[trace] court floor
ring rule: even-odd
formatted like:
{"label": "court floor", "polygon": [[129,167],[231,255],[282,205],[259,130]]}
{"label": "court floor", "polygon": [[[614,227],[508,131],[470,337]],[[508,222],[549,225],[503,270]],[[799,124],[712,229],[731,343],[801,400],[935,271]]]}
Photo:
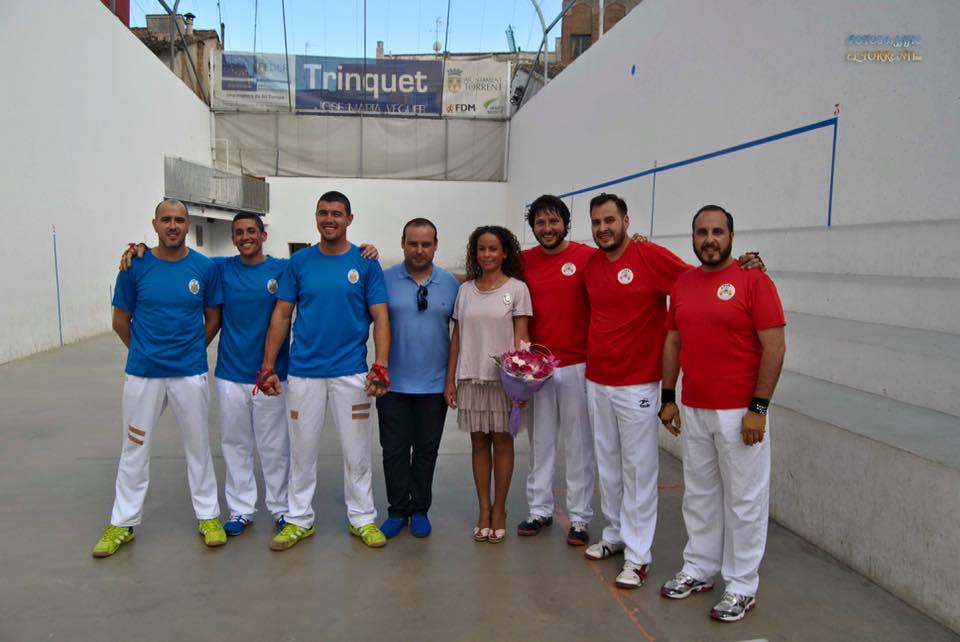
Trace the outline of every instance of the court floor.
{"label": "court floor", "polygon": [[[153,444],[150,491],[138,537],[111,558],[94,560],[89,552],[109,518],[121,433],[119,408],[124,350],[115,336],[106,335],[0,366],[0,542],[0,640],[202,640],[299,642],[317,640],[520,640],[675,640],[680,641],[813,640],[817,641],[958,640],[957,636],[778,525],[772,523],[756,609],[740,624],[720,624],[707,617],[719,590],[676,602],[660,598],[657,588],[679,568],[685,539],[680,512],[682,481],[679,461],[661,452],[660,509],[653,564],[647,587],[625,592],[611,586],[622,559],[587,563],[580,550],[566,545],[561,470],[556,477],[558,508],[553,527],[532,538],[517,538],[511,528],[504,544],[476,544],[471,538],[476,503],[470,470],[469,440],[456,429],[454,412],[449,414],[434,486],[433,536],[419,541],[405,531],[381,550],[368,549],[348,534],[342,495],[342,471],[335,429],[326,426],[319,466],[317,535],[282,554],[267,550],[272,531],[268,516],[220,549],[206,549],[195,529],[178,431],[168,411]],[[521,436],[508,508],[511,527],[525,517],[526,438]],[[211,436],[222,496],[223,462],[219,455],[219,430],[211,407]],[[375,499],[382,518],[386,511],[382,472],[375,452]],[[591,532],[597,537],[603,524],[597,496]]]}

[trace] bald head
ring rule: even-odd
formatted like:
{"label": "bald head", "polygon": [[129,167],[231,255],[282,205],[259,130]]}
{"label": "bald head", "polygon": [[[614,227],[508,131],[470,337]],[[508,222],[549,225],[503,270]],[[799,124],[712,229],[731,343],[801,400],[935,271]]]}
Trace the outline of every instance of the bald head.
{"label": "bald head", "polygon": [[188,215],[187,207],[181,201],[174,199],[164,199],[155,207],[155,219],[159,217],[162,210],[166,210],[170,208],[173,208],[180,211],[184,216]]}
{"label": "bald head", "polygon": [[181,201],[173,199],[165,199],[158,204],[155,210],[155,216],[152,222],[153,227],[158,236],[158,247],[170,254],[164,258],[172,258],[186,252],[185,241],[190,224],[188,211],[186,207]]}

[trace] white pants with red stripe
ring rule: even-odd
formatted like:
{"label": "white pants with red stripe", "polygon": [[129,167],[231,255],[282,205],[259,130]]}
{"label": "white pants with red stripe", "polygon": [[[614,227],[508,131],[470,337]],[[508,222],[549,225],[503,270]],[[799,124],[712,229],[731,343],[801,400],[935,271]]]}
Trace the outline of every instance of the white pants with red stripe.
{"label": "white pants with red stripe", "polygon": [[373,498],[372,479],[372,454],[373,440],[370,413],[372,399],[364,391],[366,380],[365,373],[333,378],[305,378],[289,376],[287,387],[288,426],[291,454],[291,466],[289,480],[287,522],[304,527],[312,526],[316,517],[312,506],[317,480],[317,458],[319,454],[320,438],[326,413],[328,408],[338,431],[343,457],[343,479],[345,500],[350,526],[358,527],[374,522],[376,515]]}
{"label": "white pants with red stripe", "polygon": [[558,436],[562,434],[566,460],[566,507],[571,521],[589,522],[593,514],[591,502],[594,490],[595,467],[593,437],[588,416],[586,399],[585,364],[581,363],[555,369],[553,376],[533,398],[533,423],[528,435],[530,441],[529,468],[526,490],[530,514],[549,518],[554,511],[553,479],[558,441]]}
{"label": "white pants with red stripe", "polygon": [[209,443],[208,423],[209,389],[206,373],[187,377],[169,378],[146,378],[127,375],[123,390],[122,403],[123,428],[121,453],[116,481],[116,493],[110,523],[116,526],[138,526],[142,520],[143,506],[149,482],[150,447],[159,417],[169,402],[180,429],[187,467],[188,481],[194,510],[198,519],[217,518],[220,513],[217,485]]}
{"label": "white pants with red stripe", "polygon": [[264,481],[266,509],[277,519],[287,511],[287,490],[290,454],[287,427],[285,393],[272,397],[262,393],[252,394],[253,384],[242,383],[216,378],[222,451],[225,465],[225,498],[230,512],[250,519],[256,511],[257,487],[254,471],[254,447],[259,454]]}
{"label": "white pants with red stripe", "polygon": [[684,479],[683,514],[689,540],[684,551],[683,572],[699,580],[709,580],[721,571],[727,591],[743,595],[755,596],[759,584],[758,570],[765,548],[768,520],[771,458],[770,443],[770,418],[768,414],[766,436],[761,443],[746,447],[741,438],[741,420],[747,409],[713,410],[682,406],[682,444]]}
{"label": "white pants with red stripe", "polygon": [[626,386],[611,386],[599,384],[587,380],[588,409],[594,433],[596,458],[599,476],[602,511],[608,522],[602,533],[602,539],[611,543],[624,543],[625,560],[638,564],[649,564],[652,559],[651,551],[657,516],[657,485],[659,464],[658,432],[660,424],[658,418],[660,382]]}

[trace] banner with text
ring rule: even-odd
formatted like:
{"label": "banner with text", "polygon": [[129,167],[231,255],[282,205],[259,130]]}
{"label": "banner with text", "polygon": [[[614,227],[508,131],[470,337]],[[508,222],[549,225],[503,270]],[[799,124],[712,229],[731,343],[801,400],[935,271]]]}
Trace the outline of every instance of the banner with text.
{"label": "banner with text", "polygon": [[500,62],[492,60],[473,61],[448,59],[445,70],[443,102],[443,116],[448,117],[485,118],[503,119],[508,117],[508,95],[510,83],[509,62]]}
{"label": "banner with text", "polygon": [[350,114],[502,119],[509,117],[509,62],[448,60],[445,71],[441,60],[411,60],[351,58],[234,52],[223,52],[221,56],[214,56],[212,105],[215,110],[260,111],[290,111],[335,114]]}
{"label": "banner with text", "polygon": [[[288,111],[293,98],[288,92],[288,71],[284,54],[258,54],[238,52],[223,52],[221,56],[212,56],[213,76],[212,105],[214,109],[235,109],[241,111]],[[293,56],[290,56],[290,79],[293,80]]]}
{"label": "banner with text", "polygon": [[319,56],[296,56],[296,111],[312,111],[324,113],[361,113],[370,115],[433,116],[441,115],[442,65],[440,61],[360,59]]}

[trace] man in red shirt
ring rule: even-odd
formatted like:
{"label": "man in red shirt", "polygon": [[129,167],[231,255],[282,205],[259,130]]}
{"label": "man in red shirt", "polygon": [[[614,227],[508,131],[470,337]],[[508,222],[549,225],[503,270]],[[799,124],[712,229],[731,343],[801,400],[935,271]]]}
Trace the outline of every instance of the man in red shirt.
{"label": "man in red shirt", "polygon": [[[692,593],[713,589],[713,578],[719,570],[725,582],[725,594],[709,613],[715,620],[739,621],[755,604],[759,567],[765,547],[768,518],[770,470],[770,440],[765,438],[768,406],[780,374],[785,351],[783,308],[772,280],[760,271],[743,271],[731,257],[734,224],[732,216],[718,205],[708,205],[700,209],[693,219],[693,248],[702,266],[680,276],[672,289],[663,354],[663,384],[660,420],[671,433],[679,435],[681,426],[684,475],[683,517],[688,533],[683,569],[661,587],[662,596],[681,600]],[[682,411],[675,404],[675,387],[681,367],[683,371]]]}
{"label": "man in red shirt", "polygon": [[584,278],[589,296],[590,310],[586,368],[588,410],[593,428],[601,494],[601,508],[608,522],[600,541],[586,548],[585,557],[598,561],[623,551],[625,560],[615,585],[628,589],[642,587],[650,561],[657,514],[658,420],[662,348],[665,331],[666,297],[677,278],[691,267],[657,243],[629,243],[628,234],[629,218],[625,201],[613,194],[601,194],[589,202],[593,237],[600,250],[589,260]]}
{"label": "man in red shirt", "polygon": [[571,523],[566,542],[574,546],[585,546],[589,540],[587,526],[593,514],[591,500],[593,495],[595,470],[592,435],[587,413],[585,379],[589,303],[584,282],[585,267],[597,249],[566,239],[571,215],[565,203],[555,196],[543,195],[531,204],[526,218],[539,244],[520,255],[535,314],[530,323],[531,340],[548,348],[560,362],[552,377],[536,395],[533,406],[533,425],[528,433],[530,441],[530,468],[527,480],[528,518],[517,526],[520,536],[535,535],[543,528],[552,524],[554,501],[552,490],[558,435],[562,433],[566,458],[566,504]]}

